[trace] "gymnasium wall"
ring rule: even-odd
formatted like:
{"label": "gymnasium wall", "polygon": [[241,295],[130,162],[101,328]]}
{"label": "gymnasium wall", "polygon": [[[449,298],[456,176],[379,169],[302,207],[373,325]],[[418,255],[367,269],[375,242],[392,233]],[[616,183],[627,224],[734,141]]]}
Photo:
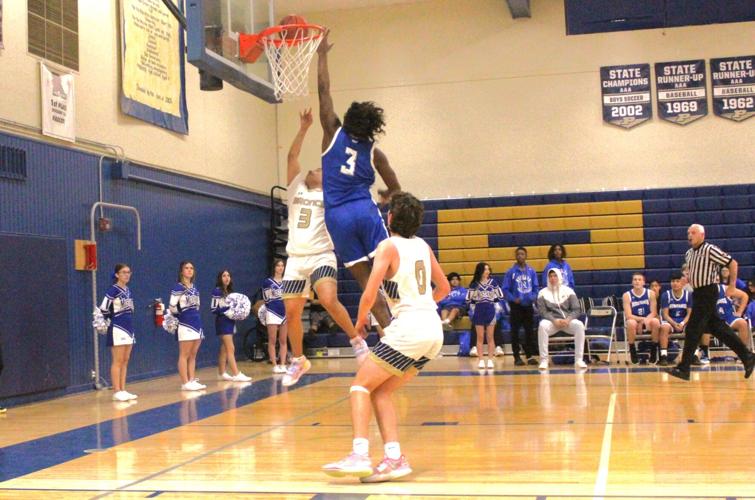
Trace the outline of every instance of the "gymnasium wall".
{"label": "gymnasium wall", "polygon": [[[532,0],[532,19],[512,20],[504,0],[430,0],[408,4],[307,14],[309,20],[331,27],[333,47],[330,58],[332,89],[337,112],[343,113],[352,100],[374,100],[387,110],[387,132],[380,145],[388,155],[404,187],[422,198],[436,198],[676,187],[754,182],[755,148],[747,147],[755,133],[755,119],[737,123],[711,115],[685,127],[655,119],[628,131],[602,123],[599,66],[753,54],[754,22],[572,36],[566,37],[563,1],[557,0]],[[295,113],[305,104],[317,108],[314,65],[310,83],[314,98],[304,104],[280,106],[281,169],[285,166],[285,152],[299,122]],[[319,129],[305,145],[304,164],[319,164]]]}
{"label": "gymnasium wall", "polygon": [[[219,92],[203,92],[199,90],[198,72],[194,66],[186,64],[186,92],[189,114],[189,136],[174,133],[123,114],[119,104],[120,74],[118,1],[79,0],[80,70],[76,77],[76,130],[77,138],[121,146],[128,157],[140,162],[191,175],[214,180],[238,187],[264,192],[277,183],[276,160],[276,112],[274,107],[229,85]],[[27,1],[3,1],[3,33],[5,49],[0,51],[0,92],[4,97],[0,102],[0,118],[39,128],[41,124],[39,59],[27,54]]]}
{"label": "gymnasium wall", "polygon": [[[202,304],[201,309],[206,338],[199,352],[198,364],[205,366],[215,363],[219,345],[214,330],[214,318],[209,311],[210,296],[218,272],[224,268],[231,269],[236,290],[252,295],[267,274],[269,262],[268,240],[269,218],[268,197],[214,183],[133,164],[128,167],[129,179],[118,175],[115,166],[106,160],[103,170],[103,198],[107,202],[135,207],[140,213],[142,228],[142,250],[137,252],[136,219],[132,213],[105,209],[104,214],[113,220],[113,231],[96,233],[99,263],[97,294],[99,302],[111,281],[110,277],[115,263],[127,262],[133,269],[131,287],[136,303],[135,324],[137,341],[129,368],[129,379],[175,373],[178,347],[174,337],[153,326],[153,312],[148,308],[153,298],[160,297],[166,303],[177,278],[179,261],[187,259],[195,263]],[[48,387],[64,387],[68,391],[92,386],[90,373],[94,366],[91,315],[93,309],[91,272],[74,271],[74,239],[90,239],[90,209],[98,199],[98,157],[77,151],[0,133],[0,147],[16,148],[26,153],[26,179],[0,178],[0,235],[12,235],[24,241],[43,238],[64,245],[53,261],[41,254],[31,266],[28,256],[9,257],[5,250],[0,268],[12,270],[0,274],[16,278],[5,280],[0,288],[18,300],[0,303],[4,325],[13,325],[14,332],[0,331],[1,340],[12,339],[12,345],[4,345],[4,357],[24,362],[7,363],[0,389],[2,397],[20,393],[7,392],[13,385],[4,381],[29,376],[23,367],[39,361],[40,346],[33,339],[62,336],[70,367],[64,381],[50,380]],[[109,349],[105,347],[105,337],[99,337],[102,375],[109,380]],[[61,271],[67,282],[62,296],[48,296],[60,286]],[[44,304],[67,304],[63,316],[53,314],[53,308]],[[58,262],[56,269],[50,269],[41,262]],[[43,284],[49,280],[56,281],[48,287]],[[246,326],[243,322],[238,329],[243,332]]]}

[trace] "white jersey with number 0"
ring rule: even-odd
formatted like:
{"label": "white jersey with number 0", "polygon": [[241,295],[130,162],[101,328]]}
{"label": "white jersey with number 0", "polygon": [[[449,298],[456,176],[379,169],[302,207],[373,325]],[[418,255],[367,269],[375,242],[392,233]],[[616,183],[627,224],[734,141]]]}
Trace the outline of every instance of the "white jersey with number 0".
{"label": "white jersey with number 0", "polygon": [[437,306],[432,297],[430,248],[424,240],[418,237],[408,239],[398,236],[393,236],[389,239],[395,246],[398,252],[400,261],[398,270],[390,280],[397,283],[399,302],[391,309],[397,317],[403,312],[428,311],[435,313]]}
{"label": "white jersey with number 0", "polygon": [[333,244],[325,224],[324,213],[323,190],[309,190],[305,183],[306,172],[302,172],[294,178],[288,188],[288,214],[289,236],[286,250],[289,255],[302,256],[318,254],[333,250]]}

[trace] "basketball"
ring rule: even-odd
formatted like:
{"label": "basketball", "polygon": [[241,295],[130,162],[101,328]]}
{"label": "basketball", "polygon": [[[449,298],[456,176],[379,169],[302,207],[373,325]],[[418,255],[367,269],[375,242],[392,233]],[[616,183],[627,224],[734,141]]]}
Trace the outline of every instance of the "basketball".
{"label": "basketball", "polygon": [[[310,30],[304,29],[300,31],[297,29],[293,29],[289,30],[282,30],[280,33],[281,39],[290,40],[297,38],[302,38],[308,36]],[[284,26],[287,25],[298,25],[307,24],[306,19],[302,16],[294,14],[289,14],[282,18],[278,25]]]}

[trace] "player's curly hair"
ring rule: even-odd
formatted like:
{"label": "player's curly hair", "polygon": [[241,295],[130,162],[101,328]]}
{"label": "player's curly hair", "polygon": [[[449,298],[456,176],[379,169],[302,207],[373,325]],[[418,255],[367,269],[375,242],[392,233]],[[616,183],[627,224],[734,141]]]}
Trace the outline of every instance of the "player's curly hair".
{"label": "player's curly hair", "polygon": [[344,119],[343,128],[345,132],[356,139],[374,141],[377,135],[384,133],[385,120],[384,117],[384,110],[371,101],[353,102],[344,115]]}
{"label": "player's curly hair", "polygon": [[392,195],[390,206],[390,212],[392,216],[390,224],[390,230],[395,233],[405,238],[411,238],[415,235],[422,223],[424,212],[423,204],[414,196],[410,193],[406,192],[399,192]]}

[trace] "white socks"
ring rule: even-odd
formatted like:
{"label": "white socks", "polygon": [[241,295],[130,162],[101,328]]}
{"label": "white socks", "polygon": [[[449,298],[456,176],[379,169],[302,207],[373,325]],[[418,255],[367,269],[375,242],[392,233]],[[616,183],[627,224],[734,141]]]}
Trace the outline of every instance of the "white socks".
{"label": "white socks", "polygon": [[369,452],[369,443],[368,439],[364,438],[353,438],[353,452],[359,455],[368,456]]}
{"label": "white socks", "polygon": [[388,442],[384,444],[385,456],[392,460],[397,460],[401,457],[401,453],[400,444],[397,442]]}

